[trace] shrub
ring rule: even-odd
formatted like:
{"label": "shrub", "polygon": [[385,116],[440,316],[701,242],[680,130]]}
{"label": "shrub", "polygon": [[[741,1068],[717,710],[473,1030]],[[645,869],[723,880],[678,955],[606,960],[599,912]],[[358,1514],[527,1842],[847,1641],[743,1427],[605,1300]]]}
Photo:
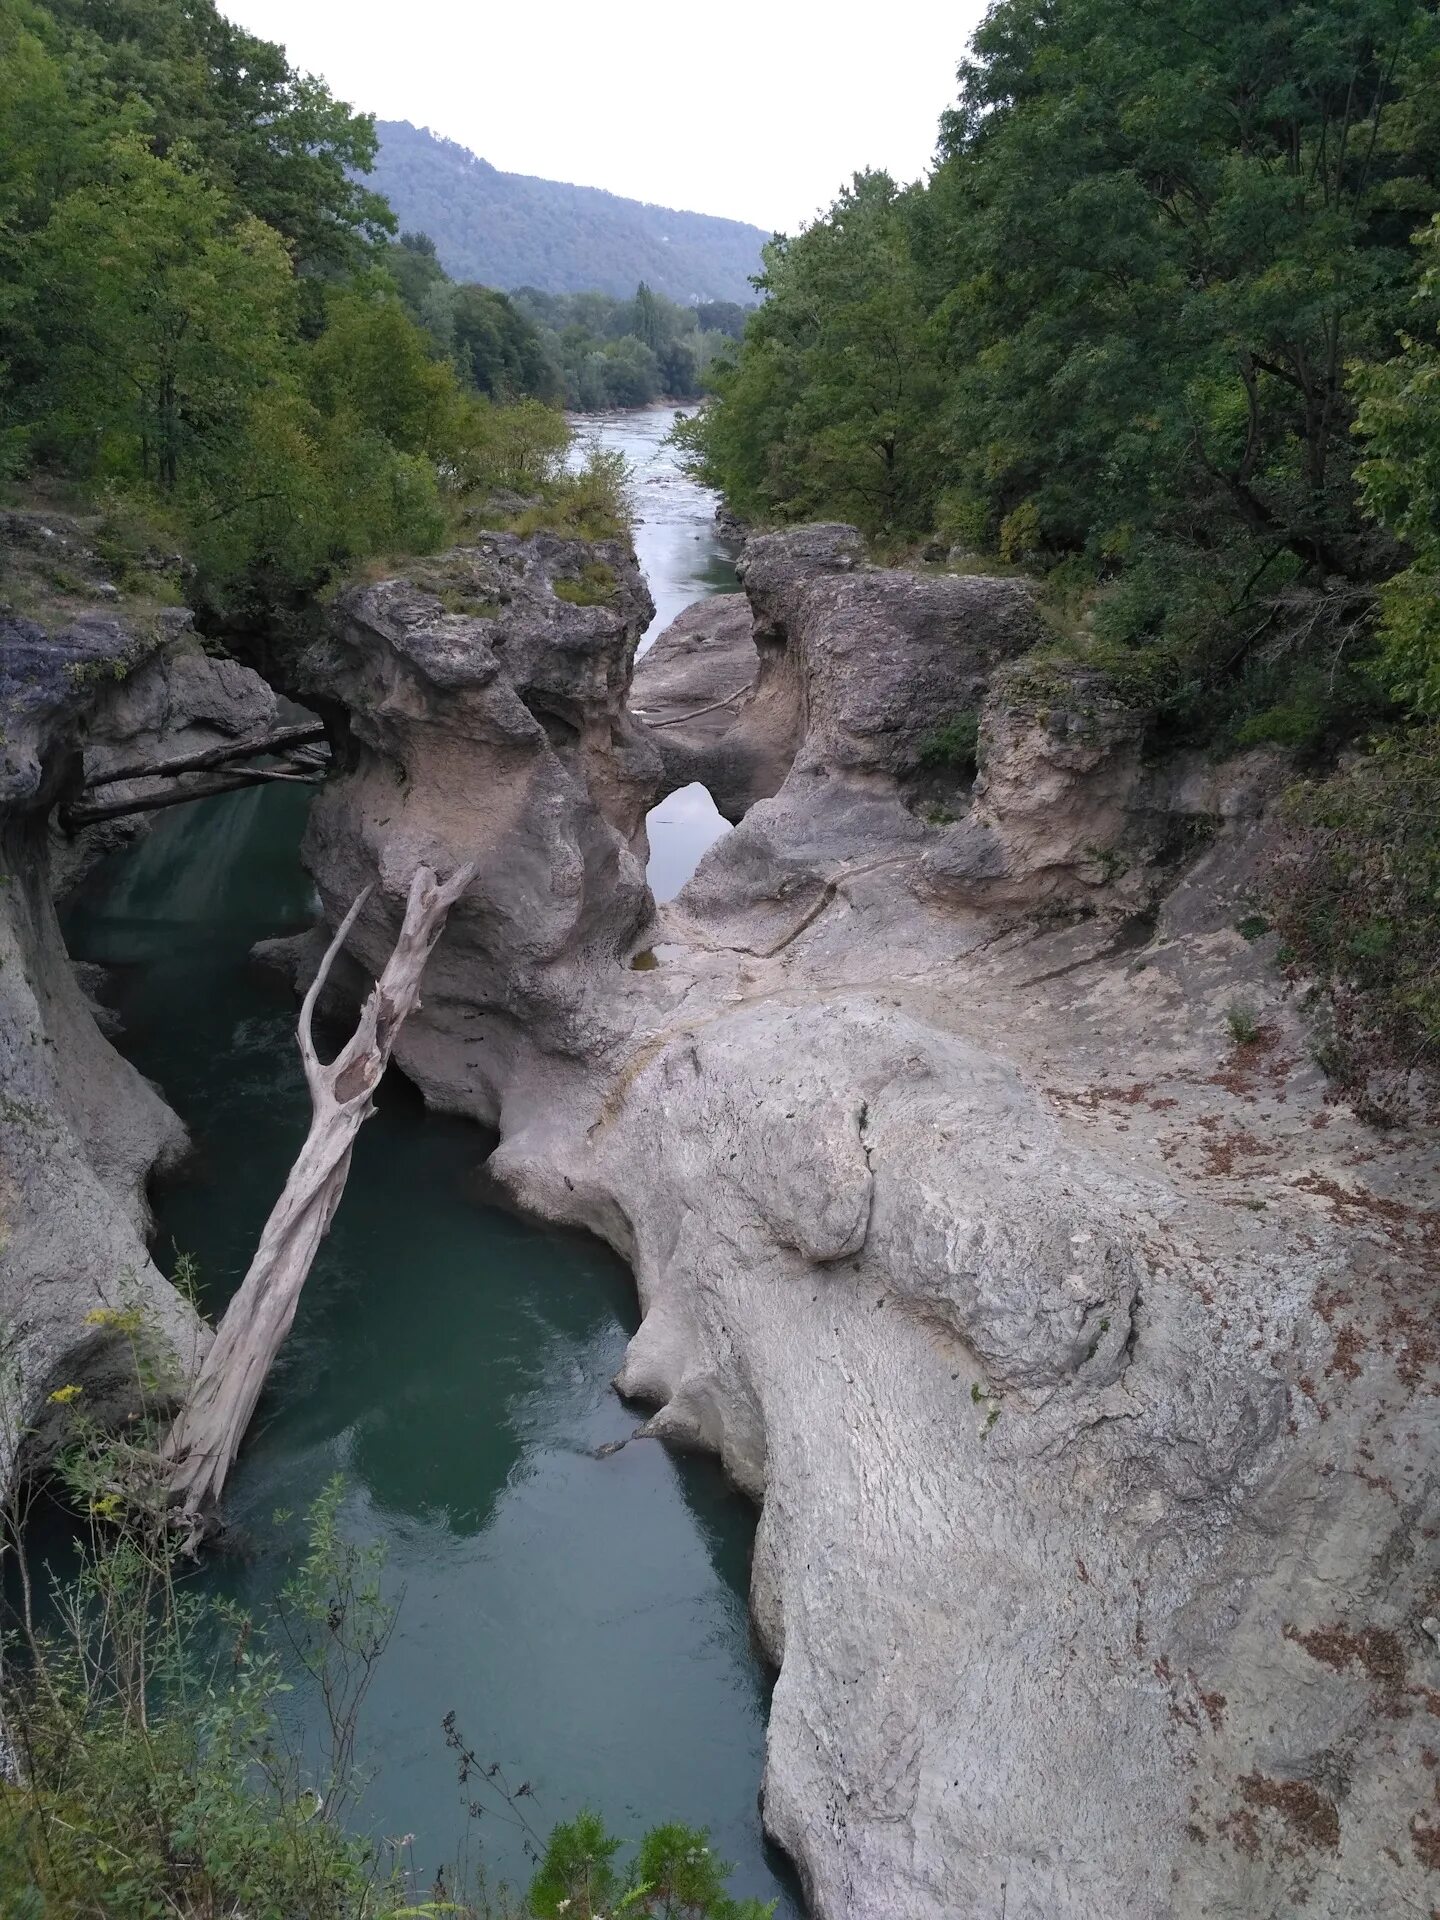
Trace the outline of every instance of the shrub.
{"label": "shrub", "polygon": [[972,710],[956,714],[921,740],[917,754],[918,764],[926,768],[951,770],[965,777],[973,778],[977,768],[979,729],[979,713]]}
{"label": "shrub", "polygon": [[545,530],[592,541],[629,537],[632,515],[628,492],[630,469],[622,454],[595,446],[589,447],[584,464],[578,471],[559,474],[547,488],[541,500],[509,521],[509,530],[524,535]]}
{"label": "shrub", "polygon": [[1226,1023],[1231,1039],[1237,1046],[1244,1047],[1252,1046],[1260,1039],[1261,1029],[1253,1011],[1241,1002],[1236,1001],[1231,1003],[1226,1012]]}
{"label": "shrub", "polygon": [[[12,1779],[0,1778],[0,1913],[15,1920],[150,1920],[252,1915],[327,1920],[410,1920],[441,1912],[466,1920],[593,1920],[621,1912],[650,1920],[763,1920],[774,1908],[729,1896],[706,1831],[668,1824],[645,1834],[627,1867],[617,1864],[624,1844],[590,1811],[542,1836],[526,1817],[528,1783],[512,1790],[498,1766],[482,1767],[447,1715],[443,1726],[473,1813],[475,1793],[498,1798],[526,1834],[539,1870],[522,1908],[462,1871],[422,1887],[395,1842],[382,1851],[344,1826],[361,1784],[354,1759],[359,1713],[396,1618],[381,1594],[382,1551],[347,1539],[339,1523],[343,1484],[333,1480],[310,1511],[309,1545],[268,1622],[191,1589],[156,1464],[154,1418],[168,1389],[169,1356],[155,1352],[139,1310],[99,1310],[107,1327],[130,1345],[146,1406],[142,1439],[117,1443],[84,1418],[81,1386],[60,1386],[49,1400],[76,1421],[61,1475],[86,1533],[77,1576],[36,1595],[16,1518],[0,1552],[14,1558],[21,1600],[0,1637],[0,1726],[10,1750]],[[289,1737],[281,1703],[294,1684],[312,1687],[322,1707],[318,1767],[309,1769]]]}
{"label": "shrub", "polygon": [[602,562],[596,561],[586,565],[578,579],[558,579],[554,584],[554,590],[558,598],[576,606],[611,605],[616,598],[618,583],[613,570]]}
{"label": "shrub", "polygon": [[533,398],[501,406],[477,397],[464,397],[457,406],[446,469],[455,490],[464,493],[505,490],[526,494],[539,491],[560,482],[571,435],[563,414]]}
{"label": "shrub", "polygon": [[1288,831],[1268,877],[1266,908],[1282,940],[1281,959],[1316,980],[1328,1011],[1323,1060],[1336,1079],[1378,1117],[1395,1113],[1416,1101],[1434,1111],[1436,1074],[1440,1064],[1440,727],[1431,726],[1387,740],[1350,767],[1298,788],[1290,797]]}

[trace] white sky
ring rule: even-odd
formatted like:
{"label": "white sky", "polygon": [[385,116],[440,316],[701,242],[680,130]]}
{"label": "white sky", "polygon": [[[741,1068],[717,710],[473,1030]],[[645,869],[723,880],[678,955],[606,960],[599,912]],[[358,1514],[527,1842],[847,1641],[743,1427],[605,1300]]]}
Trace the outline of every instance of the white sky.
{"label": "white sky", "polygon": [[322,75],[341,98],[382,118],[411,120],[465,145],[501,169],[589,185],[665,205],[746,219],[766,229],[791,230],[823,208],[856,169],[881,166],[906,181],[929,165],[940,111],[954,98],[954,73],[984,0],[869,0],[604,0],[234,0],[219,0],[223,10],[250,30],[285,44],[295,66]]}

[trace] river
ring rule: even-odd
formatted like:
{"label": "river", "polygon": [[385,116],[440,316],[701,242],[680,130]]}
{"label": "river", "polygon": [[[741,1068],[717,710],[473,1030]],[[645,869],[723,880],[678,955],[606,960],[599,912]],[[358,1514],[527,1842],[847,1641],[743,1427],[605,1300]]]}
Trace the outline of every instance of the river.
{"label": "river", "polygon": [[[710,1825],[716,1850],[736,1865],[732,1891],[776,1900],[782,1916],[801,1912],[783,1865],[763,1842],[757,1810],[768,1684],[753,1646],[745,1602],[755,1514],[712,1463],[644,1442],[595,1458],[638,1424],[609,1387],[638,1314],[629,1272],[597,1242],[523,1222],[493,1203],[484,1186],[485,1135],[467,1123],[426,1114],[413,1090],[393,1075],[359,1140],[348,1187],[231,1485],[235,1550],[212,1561],[204,1578],[263,1616],[288,1576],[304,1510],[333,1474],[344,1475],[346,1528],[385,1545],[399,1622],[368,1701],[359,1759],[374,1774],[356,1818],[377,1836],[411,1835],[421,1876],[455,1857],[470,1826],[492,1879],[527,1877],[519,1834],[490,1815],[470,1824],[440,1723],[450,1710],[481,1759],[531,1783],[538,1827],[592,1805],[628,1838],[664,1818]],[[221,1309],[239,1279],[304,1131],[309,1109],[295,1051],[293,1004],[247,966],[253,941],[306,923],[314,903],[298,857],[304,795],[264,788],[174,810],[93,874],[65,914],[73,954],[109,965],[125,1051],[191,1126],[197,1150],[182,1179],[158,1195],[160,1261],[183,1249],[198,1261],[207,1310]],[[650,414],[601,420],[598,434],[636,464],[639,550],[658,606],[672,613],[699,594],[734,584],[702,490],[679,474],[660,440],[669,420]],[[297,1690],[295,1735],[312,1736],[314,1703]]]}
{"label": "river", "polygon": [[[737,590],[733,554],[717,537],[714,519],[716,496],[683,472],[666,440],[677,413],[674,405],[662,405],[628,412],[569,416],[576,435],[571,457],[578,462],[592,443],[622,453],[629,469],[636,554],[651,590],[656,612],[636,651],[642,656],[682,610],[707,594]],[[703,786],[690,785],[670,795],[647,817],[650,850],[649,881],[657,900],[670,900],[688,879],[706,848],[730,830]]]}

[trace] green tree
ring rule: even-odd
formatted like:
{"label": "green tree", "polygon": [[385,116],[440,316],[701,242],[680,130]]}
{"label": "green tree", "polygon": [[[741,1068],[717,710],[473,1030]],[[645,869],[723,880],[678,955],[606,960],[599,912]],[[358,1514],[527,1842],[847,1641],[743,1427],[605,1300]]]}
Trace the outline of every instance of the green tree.
{"label": "green tree", "polygon": [[46,345],[46,369],[31,399],[42,415],[36,428],[83,470],[136,477],[170,493],[191,464],[208,460],[241,426],[249,400],[283,365],[294,294],[290,261],[279,235],[251,215],[236,218],[223,193],[191,168],[182,152],[158,159],[138,134],[115,141],[101,189],[79,189],[63,198],[27,250],[21,301],[25,323]]}
{"label": "green tree", "polygon": [[857,175],[824,219],[793,238],[778,238],[766,248],[762,287],[769,297],[752,318],[738,363],[714,373],[720,401],[686,441],[743,513],[792,517],[836,512],[875,532],[925,526],[937,480],[936,414],[942,398],[934,327],[924,307],[912,243],[911,200],[884,173]]}
{"label": "green tree", "polygon": [[302,267],[331,269],[357,264],[366,249],[395,228],[388,204],[359,178],[372,166],[376,150],[374,120],[335,100],[323,83],[290,67],[282,48],[246,32],[225,17],[207,0],[51,0],[47,9],[65,32],[72,59],[101,72],[104,93],[111,102],[129,101],[142,116],[158,156],[181,144],[192,151],[214,182],[287,239]]}
{"label": "green tree", "polygon": [[[1178,725],[1267,738],[1263,707],[1297,716],[1296,689],[1308,686],[1311,738],[1376,712],[1365,682],[1364,600],[1350,592],[1395,572],[1401,516],[1366,514],[1357,479],[1354,386],[1415,328],[1412,230],[1440,206],[1440,14],[1417,0],[999,0],[977,33],[929,186],[898,193],[881,177],[860,179],[815,226],[766,250],[766,303],[749,321],[737,355],[710,376],[719,396],[684,436],[702,469],[748,514],[790,519],[839,512],[875,532],[942,535],[1056,576],[1051,590],[1068,619],[1092,599],[1093,629],[1108,658]],[[1320,595],[1316,615],[1284,631],[1286,592]]]}
{"label": "green tree", "polygon": [[1437,219],[1420,236],[1428,261],[1416,303],[1424,335],[1404,336],[1398,356],[1356,373],[1360,401],[1357,426],[1366,453],[1358,473],[1367,506],[1406,546],[1411,560],[1383,588],[1386,663],[1398,691],[1425,715],[1440,716],[1440,344],[1434,320],[1440,305],[1440,223]]}
{"label": "green tree", "polygon": [[611,404],[626,407],[644,406],[655,400],[661,391],[661,377],[656,355],[637,336],[627,335],[609,346],[604,353],[605,381]]}
{"label": "green tree", "polygon": [[650,287],[642,280],[637,287],[634,300],[633,323],[633,333],[653,352],[658,352],[663,343],[664,336],[658,303]]}

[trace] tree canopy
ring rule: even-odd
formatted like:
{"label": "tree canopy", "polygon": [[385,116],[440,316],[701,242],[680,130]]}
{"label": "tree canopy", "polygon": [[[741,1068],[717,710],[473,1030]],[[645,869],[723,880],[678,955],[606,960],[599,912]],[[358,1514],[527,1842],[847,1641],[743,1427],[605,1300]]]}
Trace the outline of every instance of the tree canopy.
{"label": "tree canopy", "polygon": [[1436,654],[1427,596],[1438,557],[1425,529],[1435,490],[1431,395],[1437,288],[1413,242],[1440,206],[1440,18],[1414,0],[999,0],[977,32],[928,184],[898,190],[884,175],[859,176],[815,225],[766,249],[763,304],[713,377],[720,394],[688,437],[701,468],[750,516],[785,519],[837,512],[892,540],[928,536],[1046,574],[1055,610],[1111,646],[1136,684],[1188,725],[1201,712],[1255,738],[1325,730],[1337,711],[1374,712],[1388,697],[1365,677],[1359,597],[1329,591],[1307,646],[1285,640],[1278,608],[1289,591],[1369,587],[1399,573],[1388,615],[1405,691],[1419,688]]}
{"label": "tree canopy", "polygon": [[642,279],[629,299],[596,292],[552,294],[527,285],[516,290],[512,301],[537,328],[566,405],[588,411],[646,405],[660,398],[693,399],[708,389],[709,369],[731,337],[725,327],[712,323],[714,309],[680,304],[655,291]]}
{"label": "tree canopy", "polygon": [[[193,591],[221,617],[285,604],[319,586],[332,569],[367,553],[433,546],[447,531],[446,494],[556,464],[566,438],[563,422],[532,403],[561,389],[536,328],[500,293],[450,284],[423,235],[394,246],[389,206],[358,177],[375,156],[374,124],[289,65],[281,49],[235,28],[206,0],[0,0],[0,478],[45,477],[124,499],[174,535],[194,562]],[[532,405],[500,425],[501,402]],[[517,421],[526,431],[531,458],[516,451]]]}

